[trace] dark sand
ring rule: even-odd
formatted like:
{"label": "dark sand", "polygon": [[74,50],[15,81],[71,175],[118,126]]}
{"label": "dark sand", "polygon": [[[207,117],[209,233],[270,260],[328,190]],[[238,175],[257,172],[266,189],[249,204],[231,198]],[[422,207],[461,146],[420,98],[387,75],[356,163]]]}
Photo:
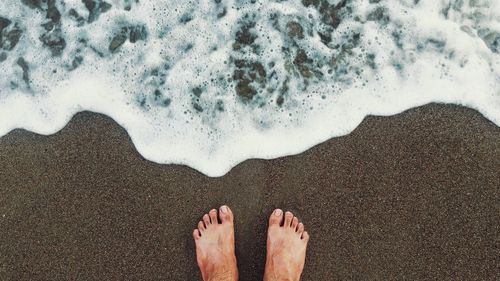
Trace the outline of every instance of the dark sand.
{"label": "dark sand", "polygon": [[268,214],[277,207],[292,211],[303,220],[312,237],[303,280],[499,280],[500,166],[500,129],[473,110],[455,106],[429,105],[392,117],[369,117],[351,135],[333,139],[300,155],[268,161],[252,160],[242,163],[222,178],[209,178],[187,167],[155,164],[142,159],[133,147],[126,132],[106,116],[88,113],[78,114],[68,126],[56,135],[42,136],[18,130],[0,139],[0,280],[199,280],[191,232],[203,213],[226,202],[236,213],[237,251],[242,281],[260,279],[264,269],[266,223]]}

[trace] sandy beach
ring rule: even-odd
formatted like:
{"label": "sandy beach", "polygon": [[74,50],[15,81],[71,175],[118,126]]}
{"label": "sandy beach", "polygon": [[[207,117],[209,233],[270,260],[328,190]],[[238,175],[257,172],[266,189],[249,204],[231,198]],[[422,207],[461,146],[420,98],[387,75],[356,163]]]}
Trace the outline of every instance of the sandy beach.
{"label": "sandy beach", "polygon": [[500,128],[473,110],[457,106],[432,104],[390,117],[369,117],[350,135],[332,139],[299,155],[270,160],[249,160],[239,165],[224,177],[210,178],[188,167],[156,164],[143,159],[134,148],[126,132],[108,117],[88,112],[79,113],[59,134],[43,136],[17,129],[0,140],[0,280],[201,280],[197,269],[191,232],[204,213],[223,204],[230,205],[236,216],[237,253],[241,280],[260,280],[264,269],[266,225],[268,215],[277,207],[293,211],[304,223],[311,236],[303,281],[355,280],[498,280],[500,197]]}

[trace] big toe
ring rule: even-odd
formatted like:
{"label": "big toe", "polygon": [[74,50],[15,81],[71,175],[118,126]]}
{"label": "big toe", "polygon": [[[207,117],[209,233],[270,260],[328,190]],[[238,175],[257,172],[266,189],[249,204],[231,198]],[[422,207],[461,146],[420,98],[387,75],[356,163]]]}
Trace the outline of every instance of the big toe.
{"label": "big toe", "polygon": [[232,223],[234,219],[234,216],[231,210],[228,206],[224,205],[219,208],[219,216],[221,220],[222,223]]}
{"label": "big toe", "polygon": [[280,225],[283,219],[283,211],[280,209],[276,209],[271,215],[269,219],[269,224],[270,226],[275,225]]}

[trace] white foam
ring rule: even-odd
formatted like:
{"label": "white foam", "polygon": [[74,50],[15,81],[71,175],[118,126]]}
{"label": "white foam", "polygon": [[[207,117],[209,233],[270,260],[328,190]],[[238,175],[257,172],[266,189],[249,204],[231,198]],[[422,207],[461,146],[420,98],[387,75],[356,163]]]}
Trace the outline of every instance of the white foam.
{"label": "white foam", "polygon": [[[312,6],[305,7],[300,0],[278,1],[223,0],[183,1],[108,1],[113,7],[88,23],[88,11],[80,0],[55,1],[62,18],[59,27],[66,44],[62,54],[54,56],[39,38],[46,32],[40,25],[48,21],[44,9],[30,8],[16,0],[5,0],[0,3],[0,16],[13,21],[2,33],[7,34],[16,24],[24,31],[17,46],[10,51],[0,50],[8,56],[0,65],[0,137],[17,127],[47,135],[60,131],[77,112],[87,110],[108,115],[128,131],[138,151],[147,159],[160,163],[186,164],[210,176],[222,176],[240,162],[250,158],[268,159],[298,153],[330,138],[351,133],[367,115],[393,115],[413,107],[435,102],[460,104],[476,109],[496,124],[500,124],[500,0],[423,0],[419,1],[389,0],[374,4],[367,1],[347,1],[348,9],[339,9],[340,25],[332,31],[322,20],[321,12]],[[144,27],[148,37],[133,43],[129,39],[112,53],[109,48],[111,40],[125,27],[128,33],[133,26]],[[238,70],[256,80],[249,85],[257,91],[250,100],[237,95]],[[234,45],[246,26],[254,38],[253,43]],[[381,8],[390,20],[366,20],[377,8]],[[21,56],[29,67],[29,82],[23,81],[23,70],[18,61]],[[301,49],[312,62],[300,63],[297,58]],[[75,69],[71,67],[75,56],[83,57],[83,62]],[[83,24],[69,14],[72,8],[85,20]],[[294,29],[290,22],[298,23],[302,27],[303,38]],[[331,42],[326,44],[319,33],[331,35]],[[127,2],[133,2],[130,12],[124,9]],[[265,70],[265,76],[260,80],[259,66]],[[326,1],[335,6],[343,1]],[[370,67],[370,55],[375,67]]]}

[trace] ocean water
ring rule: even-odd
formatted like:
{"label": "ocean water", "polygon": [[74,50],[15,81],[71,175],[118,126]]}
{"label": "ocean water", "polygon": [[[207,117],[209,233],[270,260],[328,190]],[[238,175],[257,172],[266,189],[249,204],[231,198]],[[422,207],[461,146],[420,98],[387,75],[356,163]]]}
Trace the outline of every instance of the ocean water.
{"label": "ocean water", "polygon": [[127,130],[137,150],[147,159],[160,163],[186,164],[210,176],[221,176],[239,163],[250,158],[272,158],[299,153],[330,138],[351,133],[367,115],[391,115],[431,102],[454,103],[477,109],[487,118],[500,126],[500,0],[161,0],[1,0],[0,5],[0,137],[17,128],[22,128],[41,134],[52,134],[63,128],[77,112],[87,110],[108,115]]}

